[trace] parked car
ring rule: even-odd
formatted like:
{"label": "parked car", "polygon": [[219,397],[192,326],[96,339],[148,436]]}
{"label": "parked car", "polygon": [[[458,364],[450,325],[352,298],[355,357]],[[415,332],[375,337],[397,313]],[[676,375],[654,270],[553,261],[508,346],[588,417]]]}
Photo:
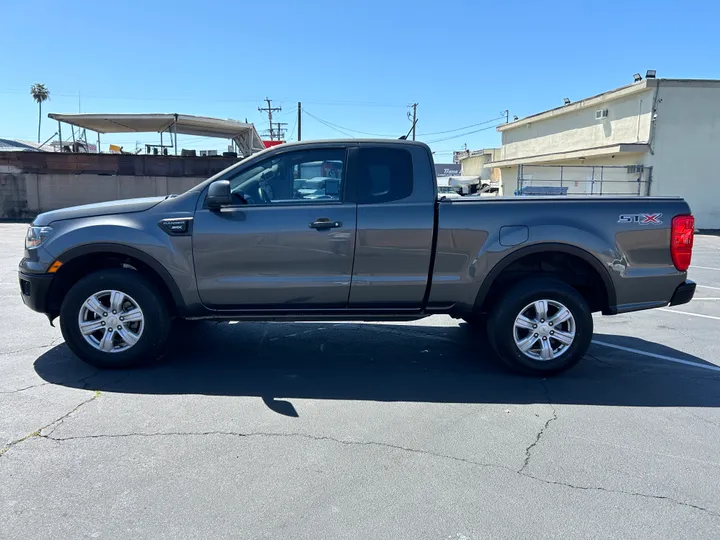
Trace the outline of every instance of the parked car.
{"label": "parked car", "polygon": [[460,198],[463,196],[457,192],[453,187],[449,186],[444,186],[438,185],[437,188],[438,194],[438,198],[443,199],[443,198],[450,199]]}
{"label": "parked car", "polygon": [[303,182],[302,186],[297,189],[299,196],[305,199],[339,199],[340,179],[336,178],[322,177],[316,177]]}
{"label": "parked car", "polygon": [[[435,314],[448,314],[486,331],[492,348],[510,368],[543,376],[567,369],[583,357],[591,341],[594,311],[608,315],[689,302],[696,288],[686,275],[691,258],[694,224],[688,205],[680,198],[547,197],[438,199],[432,155],[427,145],[409,141],[362,141],[352,140],[284,144],[251,156],[180,195],[95,204],[41,213],[29,228],[19,276],[22,299],[31,308],[59,321],[66,343],[79,358],[101,368],[136,366],[161,356],[167,343],[173,318],[294,321],[299,320],[413,320]],[[336,199],[295,198],[294,171],[314,162],[342,163]]]}

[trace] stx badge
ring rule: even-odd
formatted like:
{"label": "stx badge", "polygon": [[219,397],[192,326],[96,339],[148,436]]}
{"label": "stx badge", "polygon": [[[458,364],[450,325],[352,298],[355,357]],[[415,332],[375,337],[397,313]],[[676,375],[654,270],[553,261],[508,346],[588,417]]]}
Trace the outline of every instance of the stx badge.
{"label": "stx badge", "polygon": [[661,218],[663,213],[656,213],[654,214],[627,214],[619,216],[618,223],[635,223],[643,225],[652,224],[662,224]]}

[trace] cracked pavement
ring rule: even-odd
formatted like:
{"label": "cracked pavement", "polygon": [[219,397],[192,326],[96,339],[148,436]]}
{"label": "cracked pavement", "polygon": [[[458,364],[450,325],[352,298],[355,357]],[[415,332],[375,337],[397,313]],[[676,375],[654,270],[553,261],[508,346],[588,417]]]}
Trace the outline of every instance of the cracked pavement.
{"label": "cracked pavement", "polygon": [[[0,462],[2,539],[115,538],[439,538],[719,538],[720,529],[720,377],[718,373],[597,346],[577,368],[563,376],[545,380],[509,375],[488,356],[486,344],[463,325],[443,316],[401,324],[332,324],[198,323],[185,325],[166,361],[147,369],[105,373],[76,361],[63,344],[59,331],[20,303],[14,270],[20,257],[25,225],[0,224],[0,295],[4,300],[0,318]],[[596,320],[596,337],[606,342],[701,363],[720,363],[720,350],[711,338],[719,322],[656,311]],[[704,237],[698,239],[695,263],[720,268],[720,238]],[[682,309],[720,317],[720,302],[705,302]],[[691,277],[720,288],[720,271]]]}

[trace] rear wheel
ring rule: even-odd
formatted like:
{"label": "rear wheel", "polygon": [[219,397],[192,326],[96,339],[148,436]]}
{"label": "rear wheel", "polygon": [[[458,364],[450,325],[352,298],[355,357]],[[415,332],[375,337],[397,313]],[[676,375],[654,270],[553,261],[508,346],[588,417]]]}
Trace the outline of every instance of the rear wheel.
{"label": "rear wheel", "polygon": [[532,279],[521,282],[511,289],[497,303],[492,311],[488,325],[490,342],[498,355],[510,368],[523,373],[534,375],[549,375],[561,372],[575,365],[586,353],[591,341],[593,329],[593,319],[586,301],[579,292],[561,281],[550,279]]}
{"label": "rear wheel", "polygon": [[80,280],[70,289],[63,302],[60,315],[60,324],[63,335],[68,346],[82,361],[101,368],[121,368],[134,367],[155,360],[163,352],[171,327],[171,319],[162,297],[152,284],[136,271],[125,269],[107,269],[92,274]]}

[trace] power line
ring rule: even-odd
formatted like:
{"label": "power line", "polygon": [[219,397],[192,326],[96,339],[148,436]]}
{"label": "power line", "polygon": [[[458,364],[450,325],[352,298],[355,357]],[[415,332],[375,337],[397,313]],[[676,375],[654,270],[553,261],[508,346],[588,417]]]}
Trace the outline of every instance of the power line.
{"label": "power line", "polygon": [[[296,127],[297,127],[297,118],[296,118],[294,123],[293,126],[289,132],[290,134],[287,140],[292,140],[294,136]],[[297,109],[297,108],[298,107],[294,108]]]}
{"label": "power line", "polygon": [[394,103],[371,102],[367,101],[338,100],[307,100],[302,103],[319,104],[326,105],[349,106],[383,107],[400,108],[404,108],[405,105]]}
{"label": "power line", "polygon": [[[361,134],[382,137],[394,137],[394,134],[381,134],[363,131],[345,127],[333,123],[325,120],[320,119],[314,116],[315,119],[325,123],[330,126],[334,126],[336,128],[343,130]],[[303,112],[308,112],[305,108]]]}
{"label": "power line", "polygon": [[428,144],[432,144],[458,138],[465,136],[495,128],[495,126],[490,126],[476,130],[463,133],[456,135],[435,140],[431,141],[428,141]]}
{"label": "power line", "polygon": [[303,109],[303,113],[309,116],[333,130],[352,138],[356,137],[348,133],[321,119],[312,114],[305,109]]}
{"label": "power line", "polygon": [[420,136],[436,135],[450,133],[479,126],[487,124],[505,118],[504,112],[501,116],[475,124],[449,130],[436,132],[425,133],[417,134]]}
{"label": "power line", "polygon": [[296,113],[297,109],[297,106],[296,106],[289,110],[288,110],[282,114],[278,115],[278,116],[282,117],[286,117],[291,114]]}

